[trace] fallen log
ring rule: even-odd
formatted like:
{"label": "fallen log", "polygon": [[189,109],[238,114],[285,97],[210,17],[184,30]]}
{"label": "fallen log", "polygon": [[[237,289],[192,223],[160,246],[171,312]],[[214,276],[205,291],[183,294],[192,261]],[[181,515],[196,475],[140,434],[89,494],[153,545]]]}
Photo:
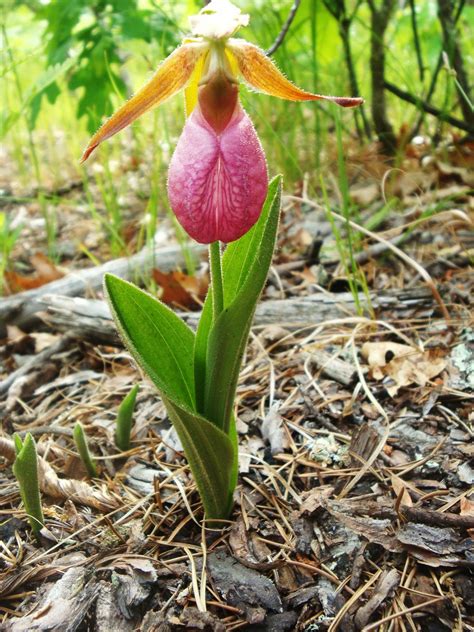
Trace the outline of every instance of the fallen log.
{"label": "fallen log", "polygon": [[[38,302],[44,295],[55,294],[63,296],[80,296],[101,289],[104,273],[112,273],[125,279],[139,279],[148,276],[153,268],[158,268],[162,271],[167,272],[185,264],[183,250],[177,244],[169,247],[158,246],[153,253],[148,249],[143,249],[134,255],[113,260],[101,265],[72,272],[64,277],[37,288],[4,298],[0,302],[0,337],[4,337],[6,324],[12,322],[19,327],[24,326],[38,310]],[[188,249],[191,256],[199,257],[207,251],[206,247],[199,244],[189,244]]]}
{"label": "fallen log", "polygon": [[[114,346],[121,346],[108,306],[104,301],[74,297],[45,295],[36,301],[37,315],[51,330],[65,332],[72,336],[98,344],[108,344]],[[307,325],[316,325],[328,320],[357,316],[357,310],[352,293],[320,293],[297,298],[261,301],[257,307],[254,322],[254,327],[277,324],[287,327],[301,327]],[[371,293],[371,307],[377,313],[390,312],[390,318],[431,317],[436,309],[429,288],[420,287],[404,290],[391,291],[380,295]],[[201,312],[178,312],[180,316],[192,327],[196,327]],[[360,301],[367,307],[365,300],[362,296]]]}

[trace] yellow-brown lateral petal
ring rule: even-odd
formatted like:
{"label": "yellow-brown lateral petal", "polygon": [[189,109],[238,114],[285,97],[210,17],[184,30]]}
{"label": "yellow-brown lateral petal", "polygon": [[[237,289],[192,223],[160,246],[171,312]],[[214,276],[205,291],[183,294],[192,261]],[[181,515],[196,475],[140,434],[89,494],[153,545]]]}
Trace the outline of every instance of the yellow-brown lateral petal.
{"label": "yellow-brown lateral petal", "polygon": [[149,82],[144,86],[127,102],[107,120],[91,139],[80,161],[84,162],[98,145],[126,127],[149,109],[158,105],[184,88],[191,76],[196,64],[206,49],[206,45],[196,43],[184,44],[171,53],[161,64]]}
{"label": "yellow-brown lateral petal", "polygon": [[228,49],[232,52],[236,59],[241,73],[245,81],[253,88],[269,95],[292,101],[302,101],[325,100],[331,101],[343,107],[353,107],[362,104],[364,99],[357,97],[339,97],[314,94],[301,89],[288,80],[264,52],[256,46],[240,39],[230,39],[227,45]]}

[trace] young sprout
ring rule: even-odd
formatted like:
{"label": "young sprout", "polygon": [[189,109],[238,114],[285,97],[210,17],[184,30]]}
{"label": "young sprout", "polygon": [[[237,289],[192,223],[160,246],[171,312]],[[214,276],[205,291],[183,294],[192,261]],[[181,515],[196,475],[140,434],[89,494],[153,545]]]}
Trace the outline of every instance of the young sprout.
{"label": "young sprout", "polygon": [[30,523],[31,528],[36,538],[39,539],[41,529],[44,525],[44,519],[41,502],[38,477],[38,465],[35,441],[30,433],[28,433],[23,443],[19,435],[15,434],[14,438],[16,453],[16,458],[13,465],[13,472],[19,484],[21,498]]}
{"label": "young sprout", "polygon": [[97,468],[89,450],[87,439],[82,423],[78,422],[75,425],[73,432],[73,436],[78,452],[83,463],[90,478],[94,478],[97,477]]}
{"label": "young sprout", "polygon": [[116,424],[115,441],[116,445],[120,450],[125,451],[130,450],[130,438],[133,421],[133,416],[139,385],[135,385],[123,400],[118,410]]}

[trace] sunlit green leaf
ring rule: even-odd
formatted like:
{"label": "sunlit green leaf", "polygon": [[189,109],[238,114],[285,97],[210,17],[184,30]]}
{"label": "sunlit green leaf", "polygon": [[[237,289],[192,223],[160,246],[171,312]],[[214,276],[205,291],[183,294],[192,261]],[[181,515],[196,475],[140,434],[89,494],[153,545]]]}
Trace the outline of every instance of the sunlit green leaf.
{"label": "sunlit green leaf", "polygon": [[227,517],[232,505],[232,494],[236,481],[236,468],[237,452],[234,447],[235,443],[225,434],[212,423],[195,413],[189,411],[163,396],[168,413],[180,439],[197,485],[204,507],[207,519],[222,519]]}
{"label": "sunlit green leaf", "polygon": [[118,329],[131,354],[152,380],[163,395],[183,405],[191,410],[195,410],[193,359],[194,332],[171,310],[155,298],[131,284],[113,275],[108,274],[103,278],[109,304]]}

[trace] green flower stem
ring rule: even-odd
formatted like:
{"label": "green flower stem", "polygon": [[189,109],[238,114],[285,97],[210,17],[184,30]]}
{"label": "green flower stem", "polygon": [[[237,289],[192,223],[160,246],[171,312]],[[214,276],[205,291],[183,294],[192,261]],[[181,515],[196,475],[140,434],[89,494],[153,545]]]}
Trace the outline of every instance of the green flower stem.
{"label": "green flower stem", "polygon": [[73,430],[73,436],[78,452],[83,463],[90,478],[94,478],[97,477],[97,469],[88,447],[87,438],[83,427],[81,423],[77,422]]}
{"label": "green flower stem", "polygon": [[210,243],[209,248],[210,268],[211,278],[211,285],[213,301],[213,320],[215,322],[222,311],[224,306],[223,283],[222,273],[220,245],[219,241]]}
{"label": "green flower stem", "polygon": [[36,446],[32,435],[28,432],[23,443],[19,435],[14,435],[16,454],[16,458],[12,468],[19,485],[20,493],[30,524],[32,530],[36,538],[39,539],[41,529],[44,525],[44,519],[41,502],[38,477],[38,469]]}

